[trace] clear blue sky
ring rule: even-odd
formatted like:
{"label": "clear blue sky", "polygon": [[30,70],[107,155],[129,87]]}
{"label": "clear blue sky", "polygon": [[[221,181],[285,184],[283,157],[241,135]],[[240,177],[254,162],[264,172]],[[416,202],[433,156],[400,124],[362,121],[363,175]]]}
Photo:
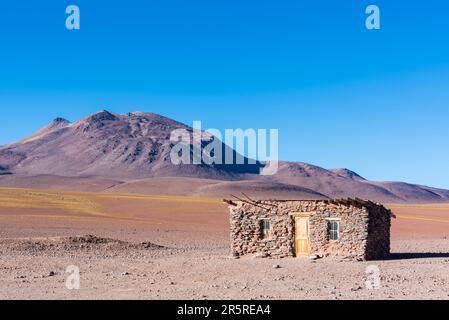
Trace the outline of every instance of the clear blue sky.
{"label": "clear blue sky", "polygon": [[[294,0],[162,0],[139,1],[83,0],[60,1],[41,0],[37,1],[3,1],[0,7],[0,145],[26,136],[58,116],[74,120],[104,108],[120,113],[131,111],[156,112],[190,124],[195,120],[202,120],[205,127],[223,128],[278,128],[280,132],[280,159],[310,162],[327,168],[348,167],[374,180],[399,180],[449,188],[449,2],[442,0],[411,1],[357,0],[308,1]],[[366,5],[373,3],[381,7],[382,31],[367,31],[364,26]],[[65,30],[65,6],[76,3],[81,8],[81,31]]]}

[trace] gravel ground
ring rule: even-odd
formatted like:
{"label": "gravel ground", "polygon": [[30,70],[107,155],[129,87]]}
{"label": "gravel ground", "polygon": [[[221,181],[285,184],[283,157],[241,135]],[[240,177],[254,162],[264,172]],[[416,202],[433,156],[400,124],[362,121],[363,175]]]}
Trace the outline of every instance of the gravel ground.
{"label": "gravel ground", "polygon": [[[149,243],[136,243],[89,236],[85,237],[0,239],[0,299],[220,299],[425,299],[449,299],[449,240],[445,238],[437,239],[393,240],[393,256],[388,261],[356,262],[331,259],[314,260],[306,259],[285,259],[277,260],[252,258],[234,259],[229,256],[226,241],[206,243],[200,247],[172,247],[160,246]],[[67,277],[66,268],[73,265],[80,269],[80,290],[69,290],[66,286]],[[379,269],[380,289],[367,289],[366,281],[372,277],[366,271],[371,265]]]}

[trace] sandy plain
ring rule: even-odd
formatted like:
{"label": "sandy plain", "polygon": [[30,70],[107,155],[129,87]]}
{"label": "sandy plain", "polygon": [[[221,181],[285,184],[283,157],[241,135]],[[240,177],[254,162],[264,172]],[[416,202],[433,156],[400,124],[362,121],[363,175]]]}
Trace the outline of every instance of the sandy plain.
{"label": "sandy plain", "polygon": [[[393,221],[392,236],[393,255],[387,261],[355,262],[333,259],[313,261],[307,259],[286,259],[278,260],[247,258],[236,260],[229,257],[229,227],[227,206],[220,199],[182,196],[55,191],[32,189],[0,188],[0,299],[299,299],[449,299],[449,204],[388,205],[398,217]],[[80,268],[80,290],[68,290],[66,268],[72,264]],[[368,266],[379,267],[381,288],[369,291],[365,283],[369,276],[366,272]]]}

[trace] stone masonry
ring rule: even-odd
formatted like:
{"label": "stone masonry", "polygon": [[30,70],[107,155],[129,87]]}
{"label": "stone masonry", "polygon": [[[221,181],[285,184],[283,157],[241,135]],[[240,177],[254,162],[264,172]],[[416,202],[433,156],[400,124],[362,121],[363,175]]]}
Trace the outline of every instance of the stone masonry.
{"label": "stone masonry", "polygon": [[[379,204],[369,201],[348,199],[344,200],[281,201],[226,201],[230,206],[231,240],[231,248],[233,256],[238,257],[249,255],[276,258],[295,257],[295,215],[307,214],[309,218],[309,233],[310,255],[325,257],[335,256],[358,260],[373,260],[382,259],[388,256],[390,252],[390,243],[391,211]],[[335,241],[329,239],[329,221],[339,221],[339,239]],[[269,239],[263,236],[263,227],[261,222],[265,219],[269,221],[271,226]]]}

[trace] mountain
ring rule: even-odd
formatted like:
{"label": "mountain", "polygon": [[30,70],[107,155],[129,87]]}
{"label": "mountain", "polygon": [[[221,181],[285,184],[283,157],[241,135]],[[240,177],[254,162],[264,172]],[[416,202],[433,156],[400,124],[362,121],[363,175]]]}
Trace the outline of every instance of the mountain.
{"label": "mountain", "polygon": [[[17,174],[35,175],[42,174],[49,174],[65,176],[98,176],[119,179],[134,179],[161,176],[170,176],[203,177],[222,179],[231,179],[240,178],[245,174],[259,174],[261,163],[250,164],[248,159],[244,159],[245,165],[208,165],[204,163],[197,165],[173,165],[170,158],[170,153],[172,145],[170,138],[172,131],[179,129],[185,129],[192,137],[193,129],[183,124],[156,114],[139,112],[120,115],[103,110],[97,113],[80,120],[72,124],[65,119],[57,118],[48,125],[26,139],[0,148],[0,166]],[[236,154],[233,150],[220,142],[223,155],[223,159],[227,151]],[[202,145],[208,144],[212,140],[212,136],[204,134]],[[194,145],[191,140],[190,146]]]}
{"label": "mountain", "polygon": [[339,169],[329,170],[305,163],[297,162],[280,162],[278,173],[274,176],[269,178],[269,180],[304,187],[321,193],[331,198],[352,198],[356,197],[384,202],[414,202],[418,203],[427,202],[442,202],[449,201],[449,190],[439,189],[400,182],[375,182],[366,180],[356,173],[347,169]]}
{"label": "mountain", "polygon": [[[198,165],[173,165],[170,156],[173,144],[170,138],[173,130],[182,129],[192,137],[194,132],[192,128],[174,120],[156,114],[137,112],[122,114],[116,114],[103,110],[73,123],[63,118],[57,118],[40,130],[21,141],[0,147],[0,185],[36,188],[71,189],[95,191],[175,194],[201,196],[226,196],[245,193],[258,198],[311,199],[357,197],[386,202],[438,202],[449,201],[449,191],[430,187],[397,182],[373,182],[348,169],[335,169],[329,170],[303,162],[280,162],[277,174],[272,176],[258,175],[265,165],[244,158],[244,165],[225,165],[209,164],[202,162]],[[216,141],[217,150],[221,150],[223,160],[227,152],[237,156],[238,154],[220,141]],[[211,143],[214,137],[204,132],[201,144],[202,148]],[[185,146],[192,148],[196,146],[191,139]]]}

